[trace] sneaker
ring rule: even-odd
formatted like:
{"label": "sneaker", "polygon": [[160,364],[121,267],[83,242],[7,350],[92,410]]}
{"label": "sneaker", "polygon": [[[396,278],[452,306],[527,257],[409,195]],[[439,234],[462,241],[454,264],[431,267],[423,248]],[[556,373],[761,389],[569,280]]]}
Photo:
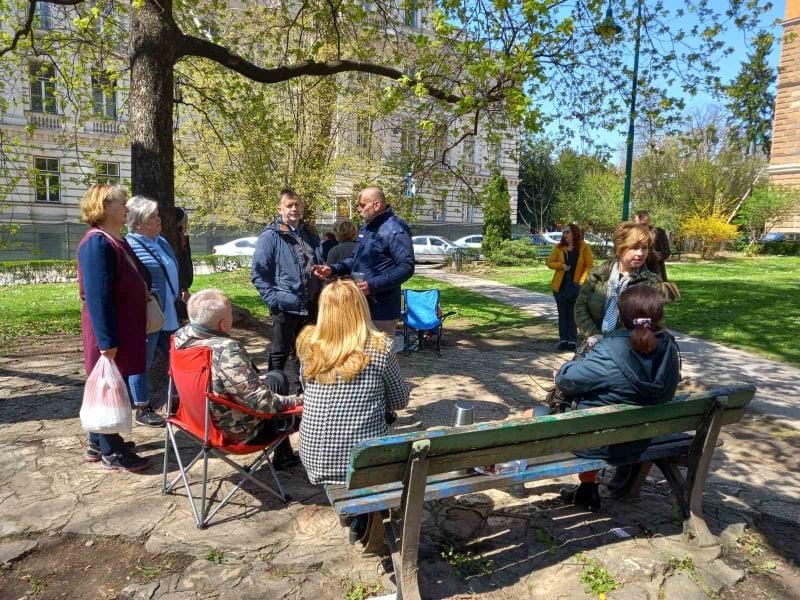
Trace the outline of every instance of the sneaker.
{"label": "sneaker", "polygon": [[157,414],[150,406],[145,406],[147,407],[137,409],[135,419],[137,423],[146,426],[159,428],[165,426],[165,422],[164,418]]}
{"label": "sneaker", "polygon": [[[93,463],[101,460],[102,453],[99,445],[92,444],[90,443],[87,448],[84,457],[84,461]],[[134,449],[136,445],[136,443],[132,441],[126,441],[123,446],[126,451],[130,451]]]}
{"label": "sneaker", "polygon": [[150,460],[139,456],[132,452],[126,452],[109,455],[102,455],[101,460],[101,468],[117,471],[136,472],[146,469],[150,466]]}
{"label": "sneaker", "polygon": [[560,341],[556,347],[556,351],[565,351],[569,349],[569,342],[565,341]]}

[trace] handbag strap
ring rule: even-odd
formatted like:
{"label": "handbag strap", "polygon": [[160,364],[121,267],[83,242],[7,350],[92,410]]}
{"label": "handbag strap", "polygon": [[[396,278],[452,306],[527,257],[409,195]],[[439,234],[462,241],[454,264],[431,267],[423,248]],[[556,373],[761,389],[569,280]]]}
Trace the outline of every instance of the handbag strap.
{"label": "handbag strap", "polygon": [[178,297],[173,286],[172,285],[170,280],[169,275],[164,265],[158,256],[137,238],[134,236],[131,238],[150,255],[159,265],[164,275],[166,282],[169,287],[173,297]]}

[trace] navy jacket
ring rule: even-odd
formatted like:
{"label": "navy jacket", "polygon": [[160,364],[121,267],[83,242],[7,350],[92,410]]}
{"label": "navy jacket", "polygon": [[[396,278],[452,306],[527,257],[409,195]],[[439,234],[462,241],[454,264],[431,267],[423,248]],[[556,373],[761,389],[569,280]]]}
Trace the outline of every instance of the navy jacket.
{"label": "navy jacket", "polygon": [[302,222],[293,233],[279,216],[275,222],[265,228],[259,236],[257,240],[252,263],[251,279],[258,292],[273,314],[284,312],[296,314],[307,314],[309,303],[316,303],[322,285],[311,273],[303,273],[296,249],[299,236],[314,252],[312,264],[321,264],[320,243],[318,236]]}
{"label": "navy jacket", "polygon": [[[656,333],[657,348],[649,354],[638,354],[630,346],[629,339],[631,332],[627,330],[617,330],[603,340],[581,360],[570,361],[561,366],[555,382],[567,397],[577,398],[579,409],[616,404],[653,405],[669,402],[673,397],[680,379],[680,358],[677,344],[671,335],[663,331]],[[581,456],[603,457],[613,461],[628,462],[648,447],[649,439],[579,452]]]}
{"label": "navy jacket", "polygon": [[394,215],[391,207],[386,210],[360,229],[353,254],[348,258],[331,266],[334,275],[347,275],[353,272],[363,272],[369,287],[370,294],[368,298],[372,320],[390,320],[399,318],[401,311],[401,285],[414,274],[414,255],[410,228],[404,221]]}

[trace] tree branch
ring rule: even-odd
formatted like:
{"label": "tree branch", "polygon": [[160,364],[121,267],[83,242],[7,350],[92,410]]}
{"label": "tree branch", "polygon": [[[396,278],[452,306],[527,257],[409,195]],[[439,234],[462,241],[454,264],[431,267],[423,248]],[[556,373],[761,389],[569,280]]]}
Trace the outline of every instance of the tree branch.
{"label": "tree branch", "polygon": [[[227,48],[206,40],[180,33],[179,56],[196,56],[213,61],[254,81],[269,84],[278,83],[302,76],[326,76],[351,71],[369,73],[397,80],[403,79],[407,75],[401,70],[391,67],[368,62],[344,59],[324,62],[304,61],[285,66],[266,68],[260,67],[231,52]],[[431,97],[450,103],[455,103],[462,100],[462,96],[434,87],[426,85],[426,89]]]}
{"label": "tree branch", "polygon": [[[0,57],[16,49],[19,40],[30,33],[35,15],[36,5],[36,0],[29,0],[26,12],[25,20],[21,29],[16,30],[10,44],[6,47],[0,50]],[[75,6],[84,2],[84,0],[47,0],[45,3],[63,6]]]}

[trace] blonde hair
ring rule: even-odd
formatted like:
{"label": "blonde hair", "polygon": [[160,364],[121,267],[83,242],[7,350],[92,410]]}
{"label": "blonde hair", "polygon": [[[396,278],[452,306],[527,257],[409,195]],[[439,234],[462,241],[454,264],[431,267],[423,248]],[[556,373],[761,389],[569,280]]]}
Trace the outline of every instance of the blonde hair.
{"label": "blonde hair", "polygon": [[353,281],[340,279],[328,284],[320,294],[317,324],[308,326],[301,331],[297,341],[297,355],[302,364],[304,377],[322,384],[335,384],[339,375],[346,382],[352,381],[371,362],[366,350],[373,348],[379,351],[389,351],[389,341],[384,334],[375,329],[370,316],[366,298]]}
{"label": "blonde hair", "polygon": [[613,240],[615,255],[619,258],[628,250],[643,243],[649,251],[652,244],[652,235],[650,231],[646,226],[628,222],[619,225],[614,232],[613,236]]}
{"label": "blonde hair", "polygon": [[337,240],[342,241],[353,241],[356,239],[357,229],[354,223],[350,220],[344,220],[337,224],[336,224],[334,229]]}
{"label": "blonde hair", "polygon": [[80,203],[81,220],[91,226],[95,226],[102,222],[106,217],[105,210],[108,203],[115,199],[119,199],[124,205],[127,195],[126,191],[123,188],[106,184],[93,184],[85,193]]}

